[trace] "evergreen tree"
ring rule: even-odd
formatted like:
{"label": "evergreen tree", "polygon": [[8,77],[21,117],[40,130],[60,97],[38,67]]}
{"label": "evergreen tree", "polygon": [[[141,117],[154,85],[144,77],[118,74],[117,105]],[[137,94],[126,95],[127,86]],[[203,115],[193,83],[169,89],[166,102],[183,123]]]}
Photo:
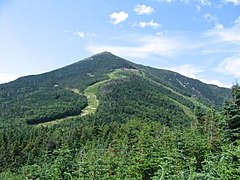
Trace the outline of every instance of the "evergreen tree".
{"label": "evergreen tree", "polygon": [[232,88],[232,99],[226,103],[224,110],[226,116],[226,120],[227,126],[228,131],[227,131],[229,136],[232,141],[235,141],[236,139],[240,139],[240,87],[238,84],[234,84]]}

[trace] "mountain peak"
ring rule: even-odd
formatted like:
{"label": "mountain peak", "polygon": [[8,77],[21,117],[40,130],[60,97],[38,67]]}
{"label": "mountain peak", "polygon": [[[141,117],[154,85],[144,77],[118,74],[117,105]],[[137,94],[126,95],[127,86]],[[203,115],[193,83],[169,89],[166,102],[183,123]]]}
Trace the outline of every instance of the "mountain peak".
{"label": "mountain peak", "polygon": [[[89,57],[84,59],[83,61],[86,60],[97,60],[98,59],[102,60],[108,58],[114,59],[118,59],[121,58],[115,55],[110,52],[106,51],[102,52],[101,52],[93,55]],[[80,62],[83,60],[79,61]]]}
{"label": "mountain peak", "polygon": [[110,52],[106,51],[102,51],[104,52],[101,52],[91,56],[92,57],[105,55],[109,55],[116,56]]}
{"label": "mountain peak", "polygon": [[114,55],[112,53],[107,51],[103,51],[103,52],[97,54],[101,55],[99,54],[103,54]]}

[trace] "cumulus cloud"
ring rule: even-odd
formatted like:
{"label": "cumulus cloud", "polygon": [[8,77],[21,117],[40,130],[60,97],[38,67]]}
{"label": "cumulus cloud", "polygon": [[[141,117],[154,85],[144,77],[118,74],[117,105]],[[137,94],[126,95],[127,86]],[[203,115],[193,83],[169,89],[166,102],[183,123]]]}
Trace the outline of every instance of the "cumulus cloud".
{"label": "cumulus cloud", "polygon": [[236,56],[234,56],[226,58],[221,62],[218,68],[219,71],[221,72],[235,76],[236,78],[240,77],[240,55]]}
{"label": "cumulus cloud", "polygon": [[225,0],[225,3],[233,3],[235,5],[240,5],[240,0]]}
{"label": "cumulus cloud", "polygon": [[148,22],[142,21],[143,22],[139,22],[139,26],[142,28],[149,27],[153,27],[151,28],[156,29],[162,26],[158,23],[156,22],[155,22],[152,20]]}
{"label": "cumulus cloud", "polygon": [[110,15],[111,23],[115,25],[125,21],[128,17],[128,14],[126,12],[122,11],[120,12],[115,12]]}
{"label": "cumulus cloud", "polygon": [[18,76],[14,74],[8,73],[0,73],[0,84],[9,82],[14,80],[18,78]]}
{"label": "cumulus cloud", "polygon": [[240,16],[235,20],[233,26],[228,28],[225,28],[223,24],[216,24],[214,28],[210,30],[205,34],[208,36],[212,36],[220,40],[220,41],[224,41],[227,42],[240,44]]}
{"label": "cumulus cloud", "polygon": [[135,12],[139,15],[145,15],[143,14],[149,15],[153,13],[154,13],[155,10],[150,6],[142,5],[137,5],[134,9]]}

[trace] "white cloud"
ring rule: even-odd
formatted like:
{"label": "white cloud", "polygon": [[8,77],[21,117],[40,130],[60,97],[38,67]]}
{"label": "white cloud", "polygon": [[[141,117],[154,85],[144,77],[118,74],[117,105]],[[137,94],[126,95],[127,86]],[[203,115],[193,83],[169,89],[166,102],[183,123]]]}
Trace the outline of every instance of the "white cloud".
{"label": "white cloud", "polygon": [[137,5],[134,9],[135,12],[139,15],[145,15],[143,14],[149,15],[153,13],[154,13],[155,10],[150,6],[142,5]]}
{"label": "white cloud", "polygon": [[199,3],[203,6],[211,6],[213,4],[208,0],[198,0],[198,4]]}
{"label": "white cloud", "polygon": [[240,0],[225,0],[225,3],[233,3],[235,5],[240,5]]}
{"label": "white cloud", "polygon": [[162,26],[158,23],[156,22],[155,22],[152,20],[148,22],[142,21],[144,22],[139,22],[139,26],[142,28],[149,27],[153,27],[151,28],[156,29]]}
{"label": "white cloud", "polygon": [[76,31],[75,33],[74,31],[74,36],[81,37],[79,38],[84,38],[85,36],[85,32],[81,31]]}
{"label": "white cloud", "polygon": [[240,16],[235,20],[233,26],[228,28],[225,28],[224,25],[220,24],[216,24],[214,28],[210,30],[205,34],[208,36],[212,36],[220,40],[221,41],[227,42],[240,44]]}
{"label": "white cloud", "polygon": [[240,15],[234,22],[234,23],[236,27],[240,27]]}
{"label": "white cloud", "polygon": [[77,31],[72,34],[76,37],[82,38],[89,37],[93,37],[97,35],[94,33],[87,32],[81,31]]}
{"label": "white cloud", "polygon": [[14,74],[6,73],[0,73],[0,84],[9,82],[14,80],[18,78],[18,76]]}
{"label": "white cloud", "polygon": [[115,25],[125,21],[128,17],[128,14],[126,12],[120,11],[122,12],[115,12],[110,15],[110,17],[112,24],[114,24]]}
{"label": "white cloud", "polygon": [[223,60],[218,67],[218,70],[221,72],[232,75],[237,78],[240,77],[240,55],[237,56],[229,57]]}

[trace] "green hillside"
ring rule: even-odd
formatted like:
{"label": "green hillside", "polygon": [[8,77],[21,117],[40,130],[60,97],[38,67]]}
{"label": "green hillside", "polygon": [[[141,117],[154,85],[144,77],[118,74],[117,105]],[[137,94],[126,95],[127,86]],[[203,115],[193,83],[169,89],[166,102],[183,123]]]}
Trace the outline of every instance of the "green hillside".
{"label": "green hillside", "polygon": [[132,118],[148,119],[151,120],[158,121],[164,124],[179,123],[189,122],[190,118],[184,112],[181,106],[173,99],[167,94],[161,93],[162,87],[155,83],[147,79],[140,74],[135,72],[124,72],[126,77],[113,81],[112,81],[101,88],[99,93],[100,97],[100,104],[98,114],[106,117],[111,121],[117,121],[124,122],[125,119]]}
{"label": "green hillside", "polygon": [[232,97],[230,89],[205,84],[197,80],[191,79],[174,72],[138,65],[107,52],[103,52],[57,70],[38,75],[22,77],[12,82],[0,85],[0,179],[108,179],[161,179],[189,179],[237,179],[240,175],[240,153],[239,130],[240,88],[236,84],[232,89]]}
{"label": "green hillside", "polygon": [[[101,99],[99,112],[121,117],[121,121],[133,112],[133,116],[158,120],[162,122],[174,121],[174,123],[182,121],[187,122],[192,115],[189,112],[193,110],[197,103],[204,104],[208,106],[213,105],[219,108],[229,97],[230,93],[229,89],[221,88],[211,85],[204,84],[197,80],[190,79],[173,72],[137,65],[107,52],[104,52],[57,70],[38,75],[23,77],[11,83],[0,85],[0,98],[2,106],[0,110],[0,123],[2,126],[20,123],[36,124],[75,115],[79,115],[83,109],[87,106],[86,96],[84,92],[88,87],[97,83],[102,82],[96,87],[105,86],[113,90],[112,95],[108,93],[109,97],[116,95],[121,98],[115,99],[109,99],[114,106],[113,102],[119,105],[115,107],[107,107],[101,103],[106,104],[107,100],[103,92],[98,94]],[[122,69],[122,73],[124,74],[124,78],[116,78],[112,82],[104,81],[112,78],[108,75],[116,69]],[[72,92],[71,89],[79,90],[79,94]],[[98,89],[93,91],[97,96]],[[141,113],[135,112],[137,108]],[[179,118],[182,120],[177,120],[179,116],[185,118]],[[127,115],[122,117],[122,112]],[[127,109],[122,111],[123,106]],[[108,112],[103,108],[108,108]],[[154,111],[150,113],[149,109]]]}

